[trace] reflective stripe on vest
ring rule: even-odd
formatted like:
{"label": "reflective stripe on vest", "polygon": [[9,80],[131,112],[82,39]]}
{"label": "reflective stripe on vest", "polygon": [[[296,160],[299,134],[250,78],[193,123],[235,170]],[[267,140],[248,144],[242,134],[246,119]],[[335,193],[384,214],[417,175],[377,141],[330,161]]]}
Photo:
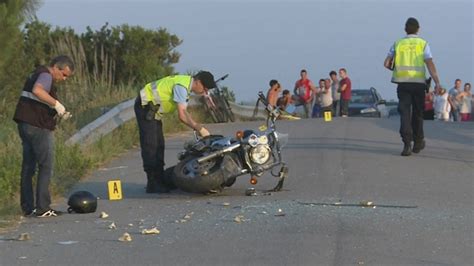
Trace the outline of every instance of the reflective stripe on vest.
{"label": "reflective stripe on vest", "polygon": [[21,96],[27,98],[34,100],[47,105],[47,106],[51,106],[49,104],[43,101],[42,101],[33,94],[33,93],[25,91],[22,91]]}
{"label": "reflective stripe on vest", "polygon": [[144,106],[151,102],[156,105],[160,105],[159,109],[159,113],[169,113],[173,112],[176,108],[176,104],[173,99],[173,89],[175,85],[179,85],[185,88],[189,94],[191,90],[191,83],[192,77],[187,75],[176,75],[174,76],[169,76],[153,82],[147,84],[140,92],[141,102],[142,106]]}
{"label": "reflective stripe on vest", "polygon": [[426,76],[425,75],[424,49],[425,49],[427,42],[421,38],[415,37],[411,37],[407,38],[403,38],[395,43],[395,65],[392,77],[392,82],[397,83],[425,83]]}

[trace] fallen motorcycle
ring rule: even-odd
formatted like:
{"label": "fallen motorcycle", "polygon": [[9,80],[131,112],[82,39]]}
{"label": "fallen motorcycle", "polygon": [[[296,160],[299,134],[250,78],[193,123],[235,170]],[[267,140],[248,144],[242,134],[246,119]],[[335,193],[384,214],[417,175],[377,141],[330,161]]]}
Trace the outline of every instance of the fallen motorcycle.
{"label": "fallen motorcycle", "polygon": [[[279,110],[269,105],[263,93],[259,92],[259,99],[264,105],[267,113],[266,126],[262,126],[259,131],[251,130],[238,131],[234,137],[225,137],[221,135],[213,135],[202,138],[197,137],[196,132],[194,141],[185,144],[184,151],[178,155],[179,163],[172,170],[172,181],[175,186],[184,191],[195,193],[215,193],[233,185],[237,177],[244,175],[250,175],[250,183],[254,185],[258,182],[258,178],[268,171],[274,176],[278,178],[278,183],[271,191],[280,191],[288,174],[288,168],[282,159],[282,147],[288,142],[288,134],[283,134],[276,131],[275,122],[280,114]],[[274,175],[273,168],[280,166],[278,172]]]}

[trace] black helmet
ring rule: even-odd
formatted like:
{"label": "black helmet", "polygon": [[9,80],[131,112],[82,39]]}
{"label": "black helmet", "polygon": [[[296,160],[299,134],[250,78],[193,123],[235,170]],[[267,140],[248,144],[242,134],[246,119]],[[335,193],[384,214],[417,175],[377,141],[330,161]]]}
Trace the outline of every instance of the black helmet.
{"label": "black helmet", "polygon": [[68,203],[69,206],[68,211],[69,213],[73,212],[80,213],[92,213],[96,211],[97,207],[97,197],[95,196],[91,193],[87,191],[77,191],[72,194],[69,198]]}

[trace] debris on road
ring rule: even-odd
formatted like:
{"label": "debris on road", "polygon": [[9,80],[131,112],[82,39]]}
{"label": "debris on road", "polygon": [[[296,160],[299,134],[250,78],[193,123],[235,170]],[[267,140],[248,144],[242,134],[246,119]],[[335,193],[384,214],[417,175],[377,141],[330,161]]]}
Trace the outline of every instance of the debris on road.
{"label": "debris on road", "polygon": [[22,233],[18,236],[17,240],[20,241],[26,241],[31,240],[31,238],[29,234],[30,233]]}
{"label": "debris on road", "polygon": [[155,227],[154,227],[150,229],[144,229],[140,232],[144,235],[156,234],[160,234],[160,230],[159,230]]}
{"label": "debris on road", "polygon": [[113,221],[108,227],[109,229],[114,230],[112,229],[117,229],[116,225]]}
{"label": "debris on road", "polygon": [[370,207],[373,206],[373,202],[372,201],[362,200],[364,201],[360,201],[359,204],[359,205],[364,206]]}
{"label": "debris on road", "polygon": [[244,220],[244,216],[242,215],[238,215],[234,218],[234,222],[238,223],[242,223]]}
{"label": "debris on road", "polygon": [[131,242],[132,240],[132,238],[129,233],[125,232],[118,240],[122,242]]}
{"label": "debris on road", "polygon": [[278,217],[285,216],[287,215],[281,210],[283,209],[278,209],[277,213],[273,216],[276,216]]}
{"label": "debris on road", "polygon": [[378,207],[383,208],[418,208],[418,206],[414,205],[398,205],[374,204],[374,202],[368,201],[361,201],[358,203],[346,203],[338,202],[334,203],[316,202],[302,202],[298,201],[296,202],[303,205],[316,206],[327,206],[348,207],[370,207],[374,209]]}
{"label": "debris on road", "polygon": [[185,223],[189,221],[192,217],[192,216],[194,213],[195,212],[191,212],[186,214],[183,216],[184,217],[178,220],[175,220],[175,223]]}
{"label": "debris on road", "polygon": [[57,244],[65,245],[69,245],[78,243],[78,241],[60,241],[56,243],[59,243]]}
{"label": "debris on road", "polygon": [[188,220],[190,220],[192,216],[194,213],[195,212],[191,212],[187,214],[183,217],[183,219]]}
{"label": "debris on road", "polygon": [[223,202],[222,205],[223,206],[228,207],[226,206],[230,206],[230,203],[228,202]]}
{"label": "debris on road", "polygon": [[105,212],[101,212],[99,216],[100,218],[104,219],[109,217],[109,215]]}

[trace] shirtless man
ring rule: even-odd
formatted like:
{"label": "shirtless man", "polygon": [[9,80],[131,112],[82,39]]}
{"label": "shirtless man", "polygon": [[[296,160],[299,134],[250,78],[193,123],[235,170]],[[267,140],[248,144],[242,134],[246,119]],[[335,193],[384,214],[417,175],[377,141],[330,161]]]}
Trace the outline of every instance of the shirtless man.
{"label": "shirtless man", "polygon": [[277,80],[271,80],[269,83],[270,87],[267,93],[267,98],[268,102],[271,106],[275,107],[277,106],[277,102],[281,89],[281,87]]}

